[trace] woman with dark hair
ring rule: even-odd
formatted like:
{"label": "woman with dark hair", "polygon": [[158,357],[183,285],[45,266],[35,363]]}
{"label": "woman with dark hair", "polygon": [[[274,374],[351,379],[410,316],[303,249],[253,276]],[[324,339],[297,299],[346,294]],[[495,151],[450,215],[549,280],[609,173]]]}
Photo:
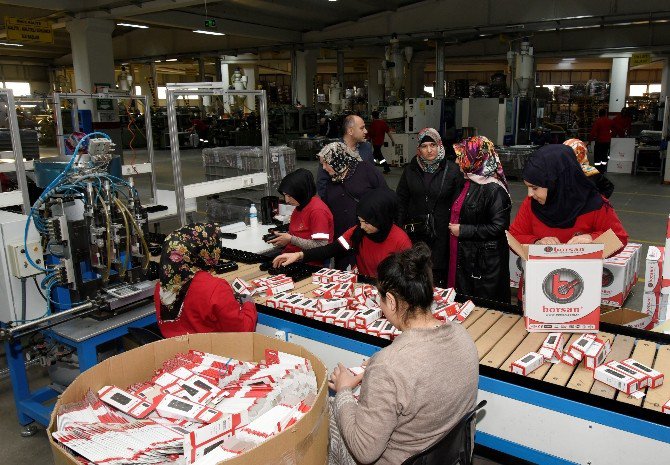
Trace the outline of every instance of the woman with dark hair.
{"label": "woman with dark hair", "polygon": [[[421,242],[412,248],[392,255],[383,260],[378,267],[379,302],[385,318],[402,332],[391,344],[374,355],[369,361],[363,374],[356,376],[340,363],[329,379],[329,387],[336,392],[331,414],[331,437],[329,453],[330,464],[373,463],[377,465],[397,465],[434,444],[446,433],[452,429],[465,414],[474,408],[478,386],[478,359],[477,350],[472,339],[460,324],[449,322],[443,324],[432,316],[433,284],[429,248]],[[357,403],[351,391],[361,383],[360,397]]]}
{"label": "woman with dark hair", "polygon": [[399,199],[398,224],[406,230],[413,242],[424,241],[432,250],[433,275],[437,286],[446,287],[449,258],[449,236],[443,233],[448,229],[451,207],[455,193],[460,191],[463,181],[456,164],[445,157],[445,148],[438,132],[432,128],[423,128],[418,136],[418,144],[416,156],[405,166],[396,190]]}
{"label": "woman with dark hair", "polygon": [[544,244],[548,245],[590,243],[608,229],[612,229],[624,245],[627,245],[628,236],[610,203],[599,194],[595,186],[586,176],[574,156],[571,148],[561,144],[544,146],[535,152],[526,163],[523,174],[524,182],[528,189],[528,197],[523,201],[509,231],[521,244]]}
{"label": "woman with dark hair", "polygon": [[614,190],[614,184],[603,174],[597,169],[589,164],[588,155],[588,150],[586,144],[579,139],[572,138],[562,143],[572,148],[574,154],[584,173],[590,181],[594,183],[599,193],[606,198],[610,198]]}
{"label": "woman with dark hair", "polygon": [[[323,246],[333,241],[333,217],[331,212],[324,202],[316,196],[316,186],[312,173],[305,169],[298,169],[283,178],[277,190],[284,196],[285,203],[296,207],[291,215],[288,232],[284,233],[277,232],[274,239],[268,242],[278,247],[284,247],[283,252],[288,253]],[[317,262],[313,262],[314,265],[321,265]]]}
{"label": "woman with dark hair", "polygon": [[164,337],[171,337],[185,334],[215,332],[254,332],[257,319],[255,304],[251,301],[240,302],[236,299],[232,289],[228,282],[211,274],[216,268],[221,258],[221,249],[220,226],[216,224],[193,224],[181,228],[168,235],[164,242],[160,261],[159,278],[154,295],[155,306],[159,328]]}
{"label": "woman with dark hair", "polygon": [[[334,225],[334,237],[339,237],[358,223],[356,215],[357,205],[371,190],[388,187],[383,176],[373,164],[362,160],[358,154],[350,150],[344,142],[335,142],[325,146],[318,155],[323,168],[330,177],[322,199],[332,212]],[[355,262],[350,255],[335,260],[335,268],[344,269],[349,266],[354,266]]]}
{"label": "woman with dark hair", "polygon": [[376,277],[377,267],[382,260],[392,253],[410,248],[412,243],[403,230],[394,224],[397,208],[397,199],[394,192],[385,188],[370,191],[358,204],[356,212],[358,216],[359,225],[350,228],[341,235],[336,242],[324,246],[291,253],[284,253],[275,258],[273,262],[274,267],[285,266],[300,260],[308,262],[319,262],[332,257],[353,256],[357,265],[358,273],[367,276]]}
{"label": "woman with dark hair", "polygon": [[485,137],[475,136],[453,146],[457,156],[456,162],[464,175],[465,183],[451,210],[448,285],[463,295],[493,302],[510,303],[509,249],[505,235],[510,223],[511,201],[505,176],[499,159],[492,142]]}

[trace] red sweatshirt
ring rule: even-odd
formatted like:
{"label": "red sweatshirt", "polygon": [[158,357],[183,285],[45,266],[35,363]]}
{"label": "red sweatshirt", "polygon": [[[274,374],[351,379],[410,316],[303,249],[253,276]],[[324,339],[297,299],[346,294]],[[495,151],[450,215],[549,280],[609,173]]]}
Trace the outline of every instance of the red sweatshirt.
{"label": "red sweatshirt", "polygon": [[590,133],[590,140],[594,140],[600,143],[606,143],[611,142],[612,132],[614,129],[612,121],[607,116],[597,118],[594,123]]}
{"label": "red sweatshirt", "polygon": [[567,243],[574,235],[589,234],[595,239],[609,229],[615,233],[624,246],[628,243],[628,236],[611,205],[606,201],[599,210],[591,212],[578,216],[573,227],[569,228],[552,228],[541,222],[531,210],[531,197],[526,197],[521,206],[510,228],[510,232],[521,244],[532,244],[545,237],[557,237],[561,243]]}
{"label": "red sweatshirt", "polygon": [[154,297],[159,327],[165,338],[186,334],[216,332],[250,332],[255,330],[257,319],[257,314],[254,302],[246,302],[242,305],[235,299],[233,291],[228,282],[221,278],[216,277],[205,271],[199,271],[194,277],[184,299],[183,308],[180,318],[176,321],[166,322],[160,322],[160,290],[158,282],[155,289]]}

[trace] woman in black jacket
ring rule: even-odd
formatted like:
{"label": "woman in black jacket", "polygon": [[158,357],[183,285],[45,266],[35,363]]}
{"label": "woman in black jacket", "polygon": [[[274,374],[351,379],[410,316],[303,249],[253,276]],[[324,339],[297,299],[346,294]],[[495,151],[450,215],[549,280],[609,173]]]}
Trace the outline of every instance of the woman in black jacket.
{"label": "woman in black jacket", "polygon": [[510,303],[509,262],[509,250],[505,233],[510,224],[511,201],[505,176],[499,159],[492,142],[485,137],[476,136],[454,145],[458,164],[465,177],[465,183],[460,194],[453,203],[449,227],[450,235],[450,257],[448,283],[462,295],[481,299],[482,303],[491,302]]}
{"label": "woman in black jacket", "polygon": [[[435,286],[446,287],[446,275],[449,259],[449,237],[446,233],[450,218],[450,210],[454,195],[458,192],[464,183],[455,162],[445,159],[445,150],[438,132],[432,128],[424,128],[418,135],[419,144],[416,155],[404,169],[396,190],[399,202],[398,224],[405,229],[414,243],[422,240],[431,248]],[[429,212],[433,216],[434,236],[425,230],[426,216]]]}

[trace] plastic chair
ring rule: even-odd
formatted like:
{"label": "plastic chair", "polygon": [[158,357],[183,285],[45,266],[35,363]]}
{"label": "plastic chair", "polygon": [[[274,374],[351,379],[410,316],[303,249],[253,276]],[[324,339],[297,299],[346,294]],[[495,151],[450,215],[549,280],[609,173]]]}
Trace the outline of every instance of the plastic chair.
{"label": "plastic chair", "polygon": [[468,413],[444,436],[434,444],[425,450],[405,460],[402,465],[472,465],[473,442],[476,412],[487,404],[487,400],[482,400],[473,410]]}

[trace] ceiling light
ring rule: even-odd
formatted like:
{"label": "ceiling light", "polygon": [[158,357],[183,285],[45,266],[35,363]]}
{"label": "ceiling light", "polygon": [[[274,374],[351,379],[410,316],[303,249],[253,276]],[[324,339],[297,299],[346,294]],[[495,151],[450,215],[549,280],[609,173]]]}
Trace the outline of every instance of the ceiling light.
{"label": "ceiling light", "polygon": [[576,58],[562,58],[562,61],[569,62],[577,61],[576,60]]}
{"label": "ceiling light", "polygon": [[11,43],[4,42],[0,42],[0,46],[9,46],[20,47],[24,46],[23,44]]}
{"label": "ceiling light", "polygon": [[175,62],[179,60],[176,58],[170,58],[172,59],[167,59],[164,61],[169,62]]}
{"label": "ceiling light", "polygon": [[153,62],[158,63],[162,62],[162,60],[156,60]]}
{"label": "ceiling light", "polygon": [[334,2],[338,0],[336,0],[329,0],[329,2]]}
{"label": "ceiling light", "polygon": [[225,35],[225,33],[217,32],[213,31],[201,30],[193,30],[194,33],[197,33],[210,35],[221,36]]}
{"label": "ceiling light", "polygon": [[130,23],[117,23],[117,26],[131,27],[136,28],[147,29],[148,27],[148,26]]}

